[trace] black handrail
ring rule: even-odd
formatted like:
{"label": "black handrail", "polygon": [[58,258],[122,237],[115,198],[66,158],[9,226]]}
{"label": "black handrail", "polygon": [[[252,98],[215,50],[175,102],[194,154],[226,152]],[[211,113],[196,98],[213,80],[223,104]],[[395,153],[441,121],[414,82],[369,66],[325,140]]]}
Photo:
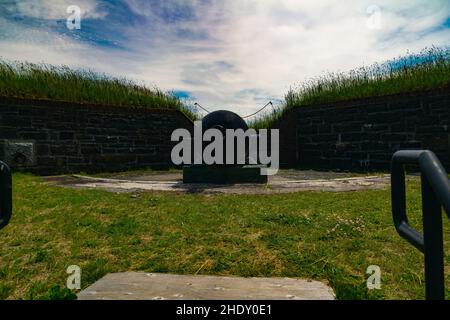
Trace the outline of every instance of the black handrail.
{"label": "black handrail", "polygon": [[[446,172],[439,160],[433,152],[426,150],[405,150],[396,152],[393,156],[391,167],[391,186],[392,210],[395,228],[399,234],[413,245],[424,254],[425,264],[425,275],[426,299],[435,300],[445,300],[444,270],[443,247],[442,214],[441,206],[443,206],[450,220],[450,183]],[[422,203],[423,235],[408,225],[406,210],[405,173],[404,164],[418,164],[421,171]]]}
{"label": "black handrail", "polygon": [[11,217],[12,213],[12,180],[10,168],[4,163],[0,161],[0,230],[7,225]]}

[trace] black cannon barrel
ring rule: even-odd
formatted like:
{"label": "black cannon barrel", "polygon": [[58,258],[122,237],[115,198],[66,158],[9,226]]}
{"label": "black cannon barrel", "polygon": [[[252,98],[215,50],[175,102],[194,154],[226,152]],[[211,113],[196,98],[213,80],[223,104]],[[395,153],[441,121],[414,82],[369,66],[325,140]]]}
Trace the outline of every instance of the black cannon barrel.
{"label": "black cannon barrel", "polygon": [[202,127],[204,132],[209,129],[214,128],[221,130],[224,135],[224,130],[229,129],[235,129],[233,130],[242,129],[245,131],[249,128],[246,123],[239,115],[230,111],[224,110],[221,110],[212,112],[205,116],[202,120]]}
{"label": "black cannon barrel", "polygon": [[[183,183],[189,183],[235,184],[238,183],[267,183],[267,175],[262,175],[260,166],[255,166],[254,163],[257,159],[250,158],[250,145],[254,151],[255,143],[255,137],[257,140],[257,135],[256,131],[249,131],[247,124],[239,115],[230,111],[222,110],[211,112],[202,119],[202,130],[203,136],[208,129],[217,129],[222,133],[223,145],[222,159],[215,153],[218,149],[210,150],[212,154],[216,159],[207,164],[196,164],[183,167]],[[227,136],[234,141],[227,141],[226,129],[235,131],[240,130],[244,132],[235,133],[231,136]],[[209,146],[210,141],[204,141],[202,152]],[[198,155],[193,155],[194,159],[199,159]],[[216,135],[213,139],[219,138]]]}
{"label": "black cannon barrel", "polygon": [[8,224],[12,214],[12,180],[10,168],[4,163],[0,160],[0,230]]}
{"label": "black cannon barrel", "polygon": [[[226,145],[227,141],[226,136],[226,130],[231,129],[236,130],[241,129],[245,132],[248,128],[247,124],[240,116],[233,112],[225,110],[221,110],[212,112],[205,116],[202,120],[202,129],[203,133],[209,129],[217,129],[221,131],[223,136],[223,155],[226,156]],[[234,165],[238,165],[237,162],[237,148],[235,143],[234,148]],[[248,156],[248,146],[246,145],[245,149],[245,153],[244,157],[247,162]]]}

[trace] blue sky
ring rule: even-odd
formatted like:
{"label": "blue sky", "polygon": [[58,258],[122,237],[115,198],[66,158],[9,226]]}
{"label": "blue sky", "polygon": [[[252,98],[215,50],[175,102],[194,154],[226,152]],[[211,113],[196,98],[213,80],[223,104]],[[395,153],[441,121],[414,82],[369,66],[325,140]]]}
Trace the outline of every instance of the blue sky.
{"label": "blue sky", "polygon": [[[188,98],[212,110],[227,109],[246,115],[258,109],[268,101],[280,101],[288,89],[308,79],[329,71],[345,71],[360,66],[383,61],[409,52],[416,52],[425,47],[450,45],[450,2],[446,0],[379,0],[222,0],[175,0],[169,1],[141,0],[0,0],[0,56],[7,59],[68,65],[77,68],[87,68],[119,77],[125,77],[146,85],[173,91],[182,98]],[[70,4],[79,6],[82,12],[80,30],[68,30],[66,26],[67,8]]]}

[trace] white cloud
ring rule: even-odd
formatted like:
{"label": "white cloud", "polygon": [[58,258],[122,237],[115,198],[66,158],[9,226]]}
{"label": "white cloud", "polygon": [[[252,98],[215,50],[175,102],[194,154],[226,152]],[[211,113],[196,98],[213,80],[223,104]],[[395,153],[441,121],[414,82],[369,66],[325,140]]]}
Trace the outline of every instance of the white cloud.
{"label": "white cloud", "polygon": [[[39,43],[31,40],[17,43],[0,41],[0,55],[57,63],[86,66],[119,76],[124,76],[166,89],[186,90],[192,93],[200,104],[213,109],[228,108],[244,115],[256,111],[263,103],[264,99],[282,98],[290,86],[328,71],[343,71],[381,61],[403,54],[408,50],[413,52],[432,45],[449,45],[450,29],[439,28],[450,15],[449,1],[427,1],[349,0],[345,1],[329,0],[316,1],[278,0],[211,0],[209,5],[204,5],[204,1],[172,1],[162,4],[165,14],[189,7],[195,19],[189,16],[167,23],[150,1],[127,0],[134,13],[146,18],[137,26],[132,24],[122,30],[121,35],[127,39],[126,50],[112,50],[100,49],[52,34],[42,35],[48,41]],[[381,29],[367,28],[367,8],[372,5],[380,7]],[[20,47],[28,48],[21,53]],[[103,23],[114,23],[105,19]],[[65,50],[64,43],[69,44]]]}

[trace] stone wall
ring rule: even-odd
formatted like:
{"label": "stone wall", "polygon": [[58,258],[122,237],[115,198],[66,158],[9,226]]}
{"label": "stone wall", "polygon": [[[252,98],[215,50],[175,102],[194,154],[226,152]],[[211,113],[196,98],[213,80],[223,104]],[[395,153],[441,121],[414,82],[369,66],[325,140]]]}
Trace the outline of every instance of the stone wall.
{"label": "stone wall", "polygon": [[[171,133],[177,128],[185,128],[192,131],[193,123],[180,112],[176,110],[102,106],[46,101],[0,98],[0,159],[10,164],[14,168],[40,174],[54,174],[85,171],[89,172],[112,171],[150,167],[162,168],[171,166],[170,153],[174,144],[170,140]],[[334,103],[308,106],[289,110],[272,128],[280,128],[280,162],[283,167],[295,167],[352,170],[388,170],[393,152],[400,149],[429,149],[435,152],[446,168],[450,170],[450,88],[431,91],[369,98]]]}
{"label": "stone wall", "polygon": [[450,170],[450,87],[432,91],[377,97],[319,105],[314,105],[290,110],[273,126],[280,129],[280,156],[282,165],[286,167],[298,166],[312,168],[327,168],[349,170],[389,170],[391,157],[395,151],[402,149],[429,149],[435,152],[446,168]]}
{"label": "stone wall", "polygon": [[102,106],[49,101],[28,100],[5,98],[0,98],[0,159],[6,160],[13,168],[44,175],[83,171],[88,172],[111,171],[149,167],[171,167],[170,153],[173,145],[170,140],[172,131],[178,128],[186,128],[192,131],[193,123],[185,116],[176,110]]}

